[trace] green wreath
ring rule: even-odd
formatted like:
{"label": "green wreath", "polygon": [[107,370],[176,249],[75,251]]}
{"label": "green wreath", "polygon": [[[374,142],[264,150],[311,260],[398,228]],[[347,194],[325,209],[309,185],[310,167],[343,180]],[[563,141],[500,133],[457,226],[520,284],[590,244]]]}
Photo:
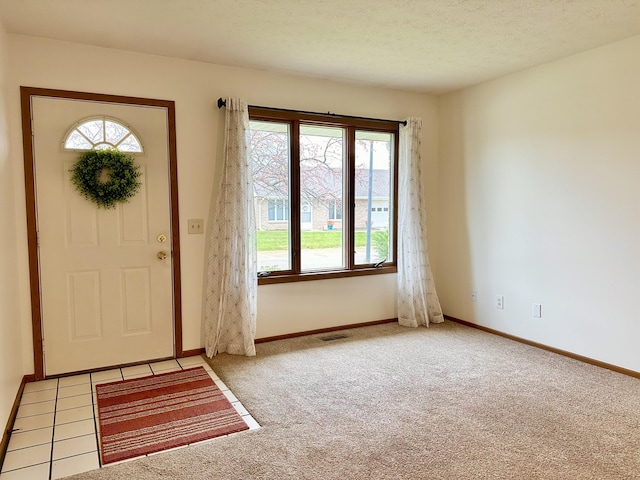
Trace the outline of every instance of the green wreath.
{"label": "green wreath", "polygon": [[99,150],[90,150],[80,154],[77,161],[70,170],[72,183],[82,196],[95,203],[99,207],[107,209],[115,208],[117,203],[127,201],[137,193],[141,185],[139,178],[141,174],[139,168],[134,162],[133,156],[113,148]]}

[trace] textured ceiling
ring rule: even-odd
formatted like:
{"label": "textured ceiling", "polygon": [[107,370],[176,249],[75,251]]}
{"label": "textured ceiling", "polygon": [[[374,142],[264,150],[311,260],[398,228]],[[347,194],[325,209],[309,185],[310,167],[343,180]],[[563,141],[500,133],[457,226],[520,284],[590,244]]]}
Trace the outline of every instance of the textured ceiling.
{"label": "textured ceiling", "polygon": [[0,18],[8,33],[16,33],[234,66],[241,66],[425,92],[437,93],[464,87],[631,36],[640,34],[640,1],[621,0],[0,0]]}

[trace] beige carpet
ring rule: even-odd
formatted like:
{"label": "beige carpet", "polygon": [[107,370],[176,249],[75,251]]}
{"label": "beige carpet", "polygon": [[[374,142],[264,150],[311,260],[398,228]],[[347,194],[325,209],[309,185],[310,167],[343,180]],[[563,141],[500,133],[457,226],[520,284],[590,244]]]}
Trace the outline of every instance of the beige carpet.
{"label": "beige carpet", "polygon": [[258,357],[251,358],[222,355],[215,359],[212,366],[264,428],[138,460],[71,477],[77,479],[404,479],[640,479],[640,381],[447,321],[427,329],[410,329],[391,324],[345,331],[349,338],[325,343],[315,336],[257,345]]}

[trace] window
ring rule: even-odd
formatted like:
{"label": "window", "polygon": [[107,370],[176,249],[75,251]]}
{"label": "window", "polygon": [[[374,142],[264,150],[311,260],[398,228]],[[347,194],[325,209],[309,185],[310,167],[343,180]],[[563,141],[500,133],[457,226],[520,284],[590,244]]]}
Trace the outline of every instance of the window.
{"label": "window", "polygon": [[260,283],[267,283],[395,272],[397,159],[398,123],[250,107],[250,123],[247,136],[253,172],[257,236],[257,252]]}
{"label": "window", "polygon": [[341,220],[342,218],[342,202],[330,201],[328,204],[328,219],[331,220]]}
{"label": "window", "polygon": [[65,137],[63,144],[64,150],[84,150],[114,148],[125,152],[138,153],[142,153],[143,151],[141,143],[138,138],[129,127],[114,119],[107,117],[95,117],[80,122],[72,127]]}
{"label": "window", "polygon": [[268,200],[268,221],[284,221],[288,220],[288,200]]}

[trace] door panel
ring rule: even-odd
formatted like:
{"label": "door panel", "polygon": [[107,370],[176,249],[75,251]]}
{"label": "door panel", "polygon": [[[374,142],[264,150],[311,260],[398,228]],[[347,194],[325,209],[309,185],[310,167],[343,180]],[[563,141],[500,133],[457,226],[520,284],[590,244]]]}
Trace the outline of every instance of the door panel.
{"label": "door panel", "polygon": [[67,299],[68,317],[70,328],[70,340],[74,342],[91,339],[100,339],[102,330],[101,301],[101,290],[100,273],[97,269],[93,271],[75,272],[67,272]]}
{"label": "door panel", "polygon": [[[32,102],[41,295],[45,366],[46,375],[63,373],[173,356],[174,352],[173,325],[173,303],[167,126],[166,109],[54,98],[34,97]],[[135,154],[135,161],[141,168],[142,187],[130,201],[110,210],[99,209],[79,194],[71,183],[69,170],[79,153],[62,150],[63,136],[74,123],[87,117],[103,115],[116,118],[134,129],[143,143],[145,154]],[[160,261],[156,255],[160,249],[168,252],[168,258]],[[156,238],[161,234],[168,239],[161,244]]]}
{"label": "door panel", "polygon": [[122,277],[121,279],[123,306],[123,334],[151,333],[151,317],[150,268],[146,267],[132,267],[122,269],[121,273]]}

